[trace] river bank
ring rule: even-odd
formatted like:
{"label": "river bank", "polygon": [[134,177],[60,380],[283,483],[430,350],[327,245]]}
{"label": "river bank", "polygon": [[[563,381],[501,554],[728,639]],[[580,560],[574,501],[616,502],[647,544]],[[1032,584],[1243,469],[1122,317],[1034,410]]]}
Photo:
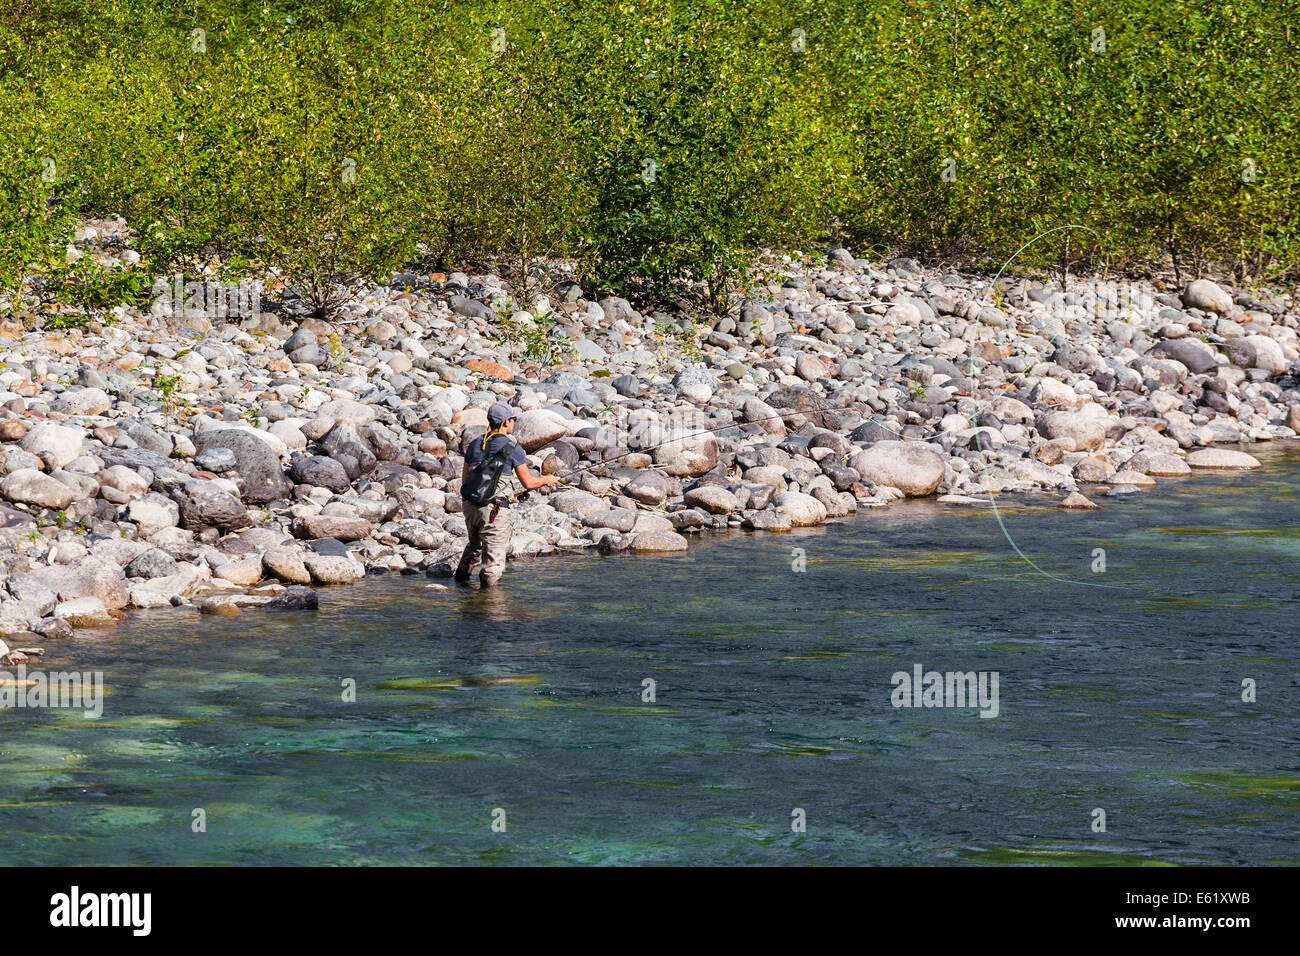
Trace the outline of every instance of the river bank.
{"label": "river bank", "polygon": [[[149,311],[123,306],[76,329],[0,328],[0,572],[0,636],[14,648],[121,621],[128,609],[192,605],[207,613],[315,606],[314,586],[356,582],[372,570],[447,575],[465,543],[458,488],[463,443],[485,426],[487,405],[504,399],[521,409],[515,435],[537,470],[571,476],[561,491],[516,503],[512,557],[575,551],[673,552],[688,549],[688,536],[715,529],[790,530],[916,497],[967,507],[1001,494],[1044,490],[1068,507],[1089,508],[1098,495],[1126,495],[1196,470],[1249,469],[1260,462],[1235,446],[1292,439],[1299,427],[1297,304],[1290,296],[1231,289],[1201,279],[1176,290],[1154,283],[1002,281],[925,269],[914,261],[868,262],[840,248],[823,262],[781,261],[735,312],[700,325],[558,280],[549,295],[515,303],[496,274],[403,274],[355,297],[331,323],[307,316],[299,298],[206,285],[188,291],[163,280]],[[79,228],[73,251],[117,267],[129,262],[129,232],[121,222],[99,221]]]}

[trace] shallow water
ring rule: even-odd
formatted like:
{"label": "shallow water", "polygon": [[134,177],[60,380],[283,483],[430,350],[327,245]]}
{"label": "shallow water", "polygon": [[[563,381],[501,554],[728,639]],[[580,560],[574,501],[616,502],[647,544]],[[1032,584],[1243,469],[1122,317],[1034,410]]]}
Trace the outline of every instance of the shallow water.
{"label": "shallow water", "polygon": [[[1295,863],[1300,796],[1300,692],[1294,651],[1300,552],[1300,450],[1251,447],[1266,465],[1254,474],[1196,475],[1124,499],[1099,497],[1099,513],[1061,513],[1047,497],[1003,501],[999,510],[906,503],[803,533],[705,536],[684,555],[550,558],[512,564],[504,590],[428,592],[424,576],[389,576],[323,592],[320,612],[211,618],[188,611],[138,612],[127,625],[48,644],[42,670],[103,670],[109,691],[100,720],[69,710],[0,710],[0,864],[706,863],[711,864]],[[894,708],[892,673],[924,669],[999,672],[999,716],[983,720],[973,708]],[[1244,678],[1257,681],[1257,702],[1241,701]],[[795,807],[806,813],[806,833],[791,831]],[[1106,832],[1093,832],[1094,808],[1106,810]],[[644,679],[656,681],[654,702],[642,701]],[[804,550],[806,572],[792,571],[795,548]],[[345,679],[355,680],[356,702],[343,701]],[[1095,574],[1096,548],[1105,549],[1106,571]],[[494,810],[504,811],[505,832],[493,832]],[[194,832],[194,810],[204,811],[206,831]]]}

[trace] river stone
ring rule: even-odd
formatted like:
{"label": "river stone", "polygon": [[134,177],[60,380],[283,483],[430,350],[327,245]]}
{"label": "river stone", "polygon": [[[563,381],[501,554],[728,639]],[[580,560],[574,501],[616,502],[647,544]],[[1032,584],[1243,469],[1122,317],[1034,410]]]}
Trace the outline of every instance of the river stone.
{"label": "river stone", "polygon": [[682,536],[674,531],[666,529],[659,529],[646,531],[636,535],[631,544],[631,550],[639,552],[666,552],[687,551],[689,546],[687,540]]}
{"label": "river stone", "polygon": [[249,587],[258,583],[262,578],[263,563],[261,557],[255,554],[249,554],[220,566],[213,573],[215,577],[242,587]]}
{"label": "river stone", "polygon": [[1265,370],[1271,375],[1278,375],[1287,371],[1290,365],[1280,344],[1272,338],[1262,335],[1248,335],[1241,338],[1231,339],[1227,342],[1226,349],[1234,364],[1244,368],[1256,368]]}
{"label": "river stone", "polygon": [[1076,492],[1072,492],[1060,502],[1059,507],[1066,509],[1088,510],[1097,508],[1098,506],[1080,493]]}
{"label": "river stone", "polygon": [[350,584],[360,580],[365,577],[365,567],[350,557],[331,555],[309,554],[304,561],[313,581],[317,584],[325,585]]}
{"label": "river stone", "polygon": [[56,467],[62,468],[80,456],[84,439],[84,433],[78,429],[50,423],[38,425],[26,434],[18,444],[22,449],[39,457],[45,455],[51,458]]}
{"label": "river stone", "polygon": [[1231,310],[1233,303],[1231,296],[1213,281],[1206,279],[1199,279],[1191,281],[1181,297],[1184,307],[1199,309],[1203,311],[1219,313],[1225,313]]}
{"label": "river stone", "polygon": [[114,465],[99,473],[98,478],[101,485],[113,488],[129,495],[141,496],[149,492],[149,482],[135,470],[119,465]]}
{"label": "river stone", "polygon": [[[319,441],[321,448],[331,457],[340,462],[351,481],[370,473],[378,463],[378,458],[369,444],[361,434],[349,421],[339,421]],[[350,460],[353,466],[347,465]]]}
{"label": "river stone", "polygon": [[126,577],[136,579],[149,579],[166,577],[178,573],[180,569],[178,562],[167,552],[158,548],[149,548],[130,561],[124,569]]}
{"label": "river stone", "polygon": [[786,514],[793,526],[816,526],[826,520],[827,514],[826,506],[814,497],[805,493],[788,491],[777,494],[773,499],[776,508]]}
{"label": "river stone", "polygon": [[324,403],[315,410],[316,419],[326,419],[330,424],[320,433],[323,434],[340,421],[347,421],[357,427],[367,424],[375,420],[376,412],[373,406],[350,399],[335,399]]}
{"label": "river stone", "polygon": [[413,519],[400,521],[393,530],[394,536],[403,543],[423,551],[431,551],[441,546],[447,536],[440,526],[433,526],[424,521]]}
{"label": "river stone", "polygon": [[190,568],[182,567],[174,574],[145,581],[141,580],[131,586],[129,597],[130,606],[137,608],[159,608],[171,606],[174,599],[189,594],[201,580],[198,572]]}
{"label": "river stone", "polygon": [[142,535],[147,537],[164,528],[176,527],[180,521],[180,509],[175,501],[160,493],[151,492],[127,505],[126,514],[128,520],[138,525]]}
{"label": "river stone", "polygon": [[688,490],[684,495],[684,501],[688,506],[697,507],[712,514],[728,514],[739,509],[740,505],[735,495],[725,488],[712,485],[706,485]]}
{"label": "river stone", "polygon": [[596,529],[611,529],[623,533],[631,532],[636,523],[638,512],[628,509],[615,508],[604,511],[590,513],[580,518],[583,526]]}
{"label": "river stone", "polygon": [[1108,455],[1101,454],[1086,457],[1077,462],[1073,470],[1073,475],[1077,481],[1092,483],[1099,483],[1111,480],[1116,473],[1116,469],[1113,462]]}
{"label": "river stone", "polygon": [[282,592],[274,597],[265,607],[269,610],[316,610],[319,605],[318,595],[309,587],[295,585],[288,587]]}
{"label": "river stone", "polygon": [[1251,469],[1260,467],[1260,462],[1251,455],[1234,450],[1217,448],[1199,448],[1187,454],[1186,462],[1191,468],[1214,469]]}
{"label": "river stone", "polygon": [[248,527],[251,523],[246,507],[240,500],[220,487],[216,482],[189,480],[176,495],[176,502],[179,508],[181,526],[193,530],[214,527],[225,533]]}
{"label": "river stone", "polygon": [[636,512],[636,518],[632,531],[634,535],[646,532],[664,530],[673,530],[674,526],[671,520],[665,515],[660,513],[641,510]]}
{"label": "river stone", "polygon": [[52,409],[71,416],[98,416],[103,414],[113,406],[113,399],[104,391],[97,387],[91,387],[65,391],[56,402],[51,405]]}
{"label": "river stone", "polygon": [[61,482],[34,469],[20,469],[5,476],[0,485],[0,494],[10,501],[40,507],[55,509],[67,509],[77,497],[69,487]]}
{"label": "river stone", "polygon": [[57,605],[54,611],[54,617],[65,621],[75,628],[87,628],[107,626],[115,623],[115,619],[102,601],[93,597],[84,597],[65,601]]}
{"label": "river stone", "polygon": [[716,439],[712,433],[703,432],[686,436],[667,443],[654,450],[652,455],[654,463],[670,475],[676,477],[694,477],[712,470],[718,465],[719,451]]}
{"label": "river stone", "polygon": [[357,541],[370,536],[372,524],[364,518],[320,514],[301,517],[294,520],[292,530],[296,538],[317,539],[332,538],[342,542]]}
{"label": "river stone", "polygon": [[784,437],[787,431],[785,424],[778,411],[758,398],[747,398],[744,402],[742,408],[742,420],[749,423],[757,423],[765,433]]}
{"label": "river stone", "polygon": [[1166,339],[1155,347],[1149,354],[1164,357],[1179,362],[1194,374],[1204,373],[1216,368],[1220,361],[1212,349],[1197,340],[1182,338],[1178,339]]}
{"label": "river stone", "polygon": [[648,470],[642,470],[624,484],[623,491],[630,498],[653,507],[657,507],[663,504],[667,497],[669,486],[666,478],[656,472]]}
{"label": "river stone", "polygon": [[171,462],[166,456],[140,448],[96,448],[96,456],[108,466],[121,466],[139,472],[142,468],[155,472],[171,468]]}
{"label": "river stone", "polygon": [[526,452],[532,452],[568,434],[568,421],[557,413],[548,409],[535,409],[522,412],[517,418],[511,438],[524,448]]}
{"label": "river stone", "polygon": [[8,581],[10,593],[22,600],[31,598],[40,600],[40,591],[53,592],[61,602],[86,597],[98,598],[106,608],[115,609],[126,606],[129,596],[128,586],[122,568],[88,556],[68,565],[40,568],[34,571],[12,575]]}
{"label": "river stone", "polygon": [[916,441],[878,441],[868,449],[854,455],[849,464],[865,479],[880,485],[895,487],[908,496],[918,497],[932,494],[944,480],[945,461],[942,455],[928,445]]}
{"label": "river stone", "polygon": [[792,528],[793,522],[788,512],[773,507],[760,510],[745,518],[742,522],[742,527],[751,530],[776,531],[787,531]]}
{"label": "river stone", "polygon": [[262,557],[264,568],[268,574],[289,584],[307,585],[313,581],[308,571],[302,555],[295,547],[274,547],[266,551]]}
{"label": "river stone", "polygon": [[1184,459],[1172,454],[1152,452],[1140,452],[1126,463],[1126,469],[1157,477],[1180,477],[1190,474],[1190,468]]}
{"label": "river stone", "polygon": [[231,429],[210,429],[195,436],[194,443],[199,455],[211,448],[228,448],[236,457],[235,469],[241,478],[244,499],[253,503],[265,503],[286,497],[292,489],[282,470],[279,457],[267,442],[245,430]]}
{"label": "river stone", "polygon": [[301,458],[294,462],[290,469],[290,476],[295,483],[310,485],[326,488],[337,493],[344,493],[350,489],[350,482],[344,467],[332,458],[314,455]]}
{"label": "river stone", "polygon": [[1040,434],[1049,439],[1060,442],[1066,451],[1084,451],[1100,449],[1104,443],[1109,422],[1107,418],[1071,411],[1056,411],[1043,414],[1038,420],[1037,426]]}
{"label": "river stone", "polygon": [[195,464],[198,468],[217,474],[235,469],[237,463],[235,454],[231,449],[224,447],[210,447],[195,457]]}
{"label": "river stone", "polygon": [[562,514],[568,514],[577,511],[579,518],[600,511],[607,510],[609,506],[606,500],[590,493],[577,489],[566,489],[551,495],[549,499],[550,506]]}

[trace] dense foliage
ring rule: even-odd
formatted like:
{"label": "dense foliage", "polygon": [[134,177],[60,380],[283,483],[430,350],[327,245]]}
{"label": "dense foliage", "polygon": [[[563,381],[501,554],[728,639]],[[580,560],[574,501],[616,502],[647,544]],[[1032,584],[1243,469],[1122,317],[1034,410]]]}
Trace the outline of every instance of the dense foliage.
{"label": "dense foliage", "polygon": [[808,248],[839,240],[861,249],[998,260],[1046,229],[1072,222],[1094,229],[1057,233],[1028,250],[1030,262],[1098,261],[1126,269],[1173,257],[1185,274],[1214,263],[1255,278],[1295,274],[1300,260],[1300,34],[1291,0],[1133,0],[1121,6],[1089,0],[521,0],[511,3],[476,0],[6,0],[0,16],[0,286],[11,289],[24,267],[59,271],[72,213],[121,214],[140,232],[147,268],[191,270],[211,261],[276,269],[325,309],[342,279],[383,276],[422,253],[432,264],[505,256],[523,281],[538,258],[569,257],[595,282],[660,298],[684,292],[720,307],[757,247]]}

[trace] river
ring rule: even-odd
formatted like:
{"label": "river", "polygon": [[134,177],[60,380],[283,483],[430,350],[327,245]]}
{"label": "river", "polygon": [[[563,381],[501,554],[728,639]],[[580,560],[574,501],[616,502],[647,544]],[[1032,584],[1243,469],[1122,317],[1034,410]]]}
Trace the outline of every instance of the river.
{"label": "river", "polygon": [[[321,611],[210,617],[186,610],[138,612],[120,626],[50,643],[31,669],[102,671],[108,690],[100,719],[64,709],[0,711],[0,864],[1296,864],[1300,800],[1300,689],[1294,652],[1300,575],[1300,450],[1251,446],[1266,467],[1252,473],[1200,474],[1122,498],[1097,497],[1100,512],[1062,513],[1048,497],[1003,498],[1000,509],[907,502],[798,534],[723,534],[695,540],[685,555],[545,558],[511,564],[504,589],[432,591],[423,576],[383,576],[321,593]],[[972,707],[895,707],[893,674],[923,670],[997,673],[997,716]]]}

